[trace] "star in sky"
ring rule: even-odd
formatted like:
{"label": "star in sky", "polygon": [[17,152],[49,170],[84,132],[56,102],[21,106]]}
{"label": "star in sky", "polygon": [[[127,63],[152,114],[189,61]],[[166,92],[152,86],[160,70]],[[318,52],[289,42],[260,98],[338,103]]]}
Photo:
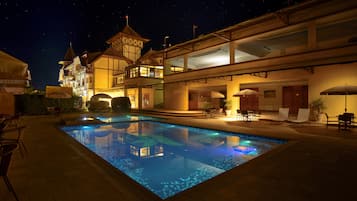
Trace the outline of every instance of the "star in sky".
{"label": "star in sky", "polygon": [[175,44],[192,39],[192,24],[198,25],[197,35],[209,33],[257,16],[282,8],[290,4],[298,3],[304,0],[219,0],[161,0],[141,1],[79,0],[66,1],[62,0],[47,1],[41,0],[34,1],[18,0],[0,0],[0,22],[1,26],[0,37],[0,49],[5,51],[29,64],[32,75],[34,87],[42,89],[47,85],[57,85],[58,61],[62,59],[71,41],[77,54],[86,50],[91,51],[103,51],[108,45],[104,42],[118,32],[125,26],[125,14],[130,16],[129,23],[131,27],[144,37],[151,39],[144,51],[150,49],[161,49],[164,36],[170,36],[170,43]]}

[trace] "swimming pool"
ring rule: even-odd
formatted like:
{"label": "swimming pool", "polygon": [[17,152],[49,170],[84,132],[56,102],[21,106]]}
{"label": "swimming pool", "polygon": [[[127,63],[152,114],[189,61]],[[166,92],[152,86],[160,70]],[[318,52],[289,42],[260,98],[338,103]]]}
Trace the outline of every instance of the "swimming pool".
{"label": "swimming pool", "polygon": [[79,126],[70,126],[62,127],[62,130],[115,167],[163,199],[170,197],[244,163],[286,142],[281,140],[244,135],[220,131],[163,123],[152,121],[138,121],[136,122],[126,122],[101,125]]}
{"label": "swimming pool", "polygon": [[98,119],[103,122],[108,123],[120,122],[129,121],[134,121],[151,120],[159,120],[159,118],[152,117],[148,116],[138,115],[120,115],[122,116],[118,116],[108,117],[101,116],[95,117]]}

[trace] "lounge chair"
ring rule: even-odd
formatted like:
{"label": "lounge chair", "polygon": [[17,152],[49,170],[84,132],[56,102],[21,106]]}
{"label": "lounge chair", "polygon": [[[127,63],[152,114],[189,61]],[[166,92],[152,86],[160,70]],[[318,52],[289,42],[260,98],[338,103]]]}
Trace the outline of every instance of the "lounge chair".
{"label": "lounge chair", "polygon": [[288,120],[289,112],[289,108],[279,108],[279,110],[278,117],[266,118],[266,117],[264,118],[260,118],[260,120],[264,120],[277,121],[284,121]]}
{"label": "lounge chair", "polygon": [[289,108],[279,108],[278,120],[277,118],[276,121],[284,121],[288,120],[289,112]]}
{"label": "lounge chair", "polygon": [[299,108],[298,115],[296,120],[287,120],[290,122],[297,123],[301,123],[309,121],[310,111],[310,109],[308,108]]}

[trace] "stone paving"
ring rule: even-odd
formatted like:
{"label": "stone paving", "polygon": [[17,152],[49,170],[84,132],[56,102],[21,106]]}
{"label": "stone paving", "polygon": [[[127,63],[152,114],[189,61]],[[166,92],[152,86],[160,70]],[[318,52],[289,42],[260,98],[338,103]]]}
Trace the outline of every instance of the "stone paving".
{"label": "stone paving", "polygon": [[[249,122],[227,121],[217,118],[181,118],[169,117],[167,121],[188,125],[259,135],[288,139],[288,143],[266,154],[203,183],[167,199],[171,201],[196,200],[198,201],[223,200],[231,201],[270,200],[357,200],[357,133],[356,128],[346,131],[338,131],[336,127],[326,127],[320,124],[298,124],[266,122]],[[128,201],[135,201],[160,200],[160,199],[118,171],[102,162],[99,158],[95,157],[57,128],[62,119],[73,118],[77,115],[64,115],[60,116],[38,116],[22,117],[26,126],[23,137],[28,153],[22,158],[19,152],[15,152],[8,175],[21,201],[111,201],[115,200]],[[10,201],[15,200],[7,190],[4,183],[0,181],[0,201]]]}

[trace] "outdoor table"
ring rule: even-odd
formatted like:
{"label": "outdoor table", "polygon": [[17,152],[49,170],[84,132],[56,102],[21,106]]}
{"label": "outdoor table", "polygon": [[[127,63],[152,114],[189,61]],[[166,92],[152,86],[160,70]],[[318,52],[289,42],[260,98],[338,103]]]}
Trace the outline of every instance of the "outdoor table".
{"label": "outdoor table", "polygon": [[351,125],[352,121],[354,117],[354,114],[352,113],[343,113],[345,114],[338,115],[338,126],[339,130],[341,129],[341,125],[343,126],[343,130],[347,130]]}

